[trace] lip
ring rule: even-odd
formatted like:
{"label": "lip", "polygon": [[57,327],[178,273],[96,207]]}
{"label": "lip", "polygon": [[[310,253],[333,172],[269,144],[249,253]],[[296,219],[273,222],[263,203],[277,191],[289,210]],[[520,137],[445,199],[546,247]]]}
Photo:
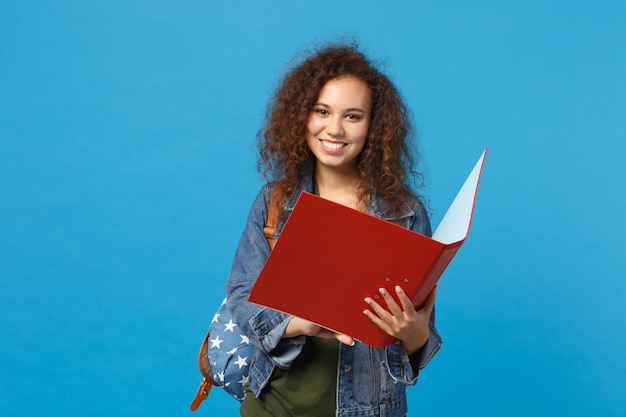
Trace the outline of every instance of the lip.
{"label": "lip", "polygon": [[328,140],[326,139],[319,139],[321,145],[324,151],[331,154],[336,154],[342,151],[348,144],[344,142]]}

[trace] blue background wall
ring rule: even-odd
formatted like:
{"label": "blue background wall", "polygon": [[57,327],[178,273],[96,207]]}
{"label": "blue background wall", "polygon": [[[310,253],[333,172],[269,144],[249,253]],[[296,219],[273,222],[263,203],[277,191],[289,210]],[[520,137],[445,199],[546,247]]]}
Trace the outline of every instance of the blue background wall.
{"label": "blue background wall", "polygon": [[[265,103],[286,61],[312,41],[355,35],[369,55],[383,61],[412,108],[419,130],[433,223],[437,224],[483,148],[490,146],[470,236],[441,281],[438,296],[438,326],[445,340],[443,348],[409,393],[411,415],[512,416],[622,416],[626,414],[626,255],[625,251],[626,171],[622,163],[626,149],[626,3],[618,1],[406,1],[402,2],[184,1],[4,1],[0,9],[0,413],[4,416],[51,415],[189,415],[188,405],[199,381],[195,360],[198,344],[223,293],[224,282],[250,204],[262,181],[255,171],[254,137],[262,122]],[[197,415],[237,415],[237,404],[218,389]]]}

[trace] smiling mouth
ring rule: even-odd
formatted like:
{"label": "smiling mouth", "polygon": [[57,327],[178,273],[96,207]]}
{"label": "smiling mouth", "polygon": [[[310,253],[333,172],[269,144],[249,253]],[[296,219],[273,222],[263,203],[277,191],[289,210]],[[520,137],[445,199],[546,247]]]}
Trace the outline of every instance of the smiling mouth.
{"label": "smiling mouth", "polygon": [[332,152],[336,152],[348,145],[344,143],[331,141],[320,139],[323,148],[328,151]]}

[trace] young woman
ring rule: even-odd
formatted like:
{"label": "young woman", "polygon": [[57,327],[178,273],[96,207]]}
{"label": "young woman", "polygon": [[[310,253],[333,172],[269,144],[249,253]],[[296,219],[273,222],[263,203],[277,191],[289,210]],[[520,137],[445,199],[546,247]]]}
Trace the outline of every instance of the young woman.
{"label": "young woman", "polygon": [[[270,251],[263,231],[271,197],[276,187],[280,186],[282,214],[276,229],[276,240],[300,192],[313,192],[326,199],[370,213],[425,235],[432,234],[425,208],[411,191],[410,184],[414,176],[410,146],[412,131],[407,109],[393,84],[354,45],[330,45],[312,54],[290,70],[282,80],[269,106],[267,124],[259,137],[260,159],[259,165],[269,182],[261,189],[252,206],[227,282],[228,306],[236,322],[255,346],[245,398],[241,407],[241,416],[250,416],[378,416],[401,417],[407,414],[405,387],[416,383],[419,370],[425,367],[442,343],[434,325],[434,291],[418,312],[400,287],[394,288],[400,304],[384,289],[378,303],[370,298],[364,300],[363,313],[385,332],[397,338],[398,342],[385,348],[377,349],[353,340],[349,335],[336,334],[309,321],[249,303],[247,297]],[[320,256],[332,256],[320,248]]]}

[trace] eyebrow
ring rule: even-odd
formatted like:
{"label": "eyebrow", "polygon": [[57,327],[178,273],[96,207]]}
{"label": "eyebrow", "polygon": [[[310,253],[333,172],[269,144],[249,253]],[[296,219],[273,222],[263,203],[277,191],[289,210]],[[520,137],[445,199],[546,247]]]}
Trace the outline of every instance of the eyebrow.
{"label": "eyebrow", "polygon": [[[359,112],[365,114],[365,110],[361,109],[363,108],[353,107],[355,108],[350,108],[343,110],[346,112]],[[322,102],[318,102],[313,106],[321,106],[329,109],[332,108],[332,107]]]}

